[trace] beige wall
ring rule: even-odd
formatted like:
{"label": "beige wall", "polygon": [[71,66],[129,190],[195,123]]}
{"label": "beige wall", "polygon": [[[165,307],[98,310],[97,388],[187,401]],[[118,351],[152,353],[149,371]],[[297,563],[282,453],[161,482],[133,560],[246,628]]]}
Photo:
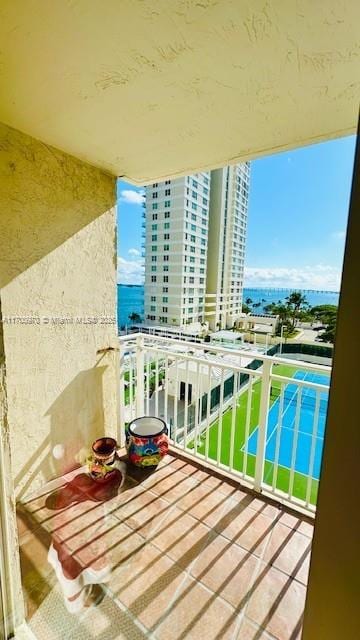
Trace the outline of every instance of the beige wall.
{"label": "beige wall", "polygon": [[[9,425],[13,474],[17,497],[22,497],[49,478],[59,474],[73,466],[80,449],[105,432],[116,435],[116,352],[97,354],[98,350],[111,346],[116,347],[117,325],[104,323],[100,319],[114,318],[116,309],[115,264],[115,186],[113,178],[75,159],[0,124],[0,157],[1,205],[0,230],[1,244],[0,267],[0,290],[3,324]],[[53,458],[52,449],[57,444],[64,444],[64,456],[60,459]],[[53,323],[52,318],[67,318],[67,324]],[[83,321],[94,317],[98,322],[88,324]]]}

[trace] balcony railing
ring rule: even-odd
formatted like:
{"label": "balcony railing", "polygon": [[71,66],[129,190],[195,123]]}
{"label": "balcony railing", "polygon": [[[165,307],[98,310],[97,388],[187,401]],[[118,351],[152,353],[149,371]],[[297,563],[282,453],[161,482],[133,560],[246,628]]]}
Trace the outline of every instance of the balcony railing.
{"label": "balcony railing", "polygon": [[171,445],[184,453],[235,477],[243,484],[308,513],[315,513],[331,368],[326,366],[269,356],[256,351],[227,349],[204,343],[198,344],[138,333],[120,338],[120,415],[123,443],[126,426],[133,418],[146,415],[155,415],[163,418],[168,425]]}

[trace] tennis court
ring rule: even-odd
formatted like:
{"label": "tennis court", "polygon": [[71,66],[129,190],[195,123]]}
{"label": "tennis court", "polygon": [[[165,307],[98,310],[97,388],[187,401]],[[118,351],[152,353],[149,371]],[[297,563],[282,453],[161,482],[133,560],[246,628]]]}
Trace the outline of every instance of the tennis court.
{"label": "tennis court", "polygon": [[[282,407],[280,397],[276,399],[269,410],[266,439],[265,460],[275,463],[278,451],[278,464],[291,469],[293,457],[293,447],[295,442],[296,446],[294,465],[295,471],[307,475],[311,474],[313,478],[318,479],[320,475],[320,469],[322,454],[324,433],[328,400],[328,391],[319,391],[319,401],[316,400],[316,390],[305,386],[302,390],[300,403],[299,397],[300,385],[290,383],[285,386]],[[329,376],[306,371],[297,370],[293,377],[296,379],[325,385],[329,385]],[[248,439],[242,450],[256,456],[258,436],[258,428],[257,426]],[[299,402],[299,415],[298,432],[296,433],[295,426]],[[317,404],[318,406],[318,420],[314,420]],[[312,454],[312,447],[313,437],[315,441],[315,447]],[[275,393],[279,396],[278,388]]]}

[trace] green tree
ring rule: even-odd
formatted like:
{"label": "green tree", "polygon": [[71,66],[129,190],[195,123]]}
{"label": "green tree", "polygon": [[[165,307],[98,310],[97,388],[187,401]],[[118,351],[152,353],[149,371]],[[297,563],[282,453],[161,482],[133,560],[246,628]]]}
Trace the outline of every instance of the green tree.
{"label": "green tree", "polygon": [[299,317],[301,313],[308,309],[309,306],[306,297],[299,291],[293,291],[289,296],[285,298],[288,311],[288,317],[290,320],[293,331],[295,327],[296,322]]}
{"label": "green tree", "polygon": [[310,312],[314,319],[320,322],[325,325],[331,323],[337,315],[338,307],[335,305],[319,305],[311,308]]}
{"label": "green tree", "polygon": [[250,297],[246,298],[245,303],[245,304],[249,306],[250,304],[251,306],[253,302],[251,298]]}
{"label": "green tree", "polygon": [[247,314],[252,312],[251,311],[251,310],[247,303],[243,303],[242,306],[242,312]]}
{"label": "green tree", "polygon": [[327,326],[325,330],[319,336],[320,340],[324,342],[329,342],[333,344],[334,344],[335,340],[336,328],[337,319],[335,315],[332,319]]}
{"label": "green tree", "polygon": [[138,323],[141,322],[141,316],[136,312],[132,312],[128,317],[130,321],[134,323]]}

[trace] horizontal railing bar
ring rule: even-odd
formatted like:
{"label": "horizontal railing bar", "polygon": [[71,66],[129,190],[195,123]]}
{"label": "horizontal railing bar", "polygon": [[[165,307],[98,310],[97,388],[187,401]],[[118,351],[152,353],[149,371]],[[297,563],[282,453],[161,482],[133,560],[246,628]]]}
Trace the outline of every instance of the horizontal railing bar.
{"label": "horizontal railing bar", "polygon": [[[235,364],[231,363],[222,362],[217,360],[212,360],[209,358],[202,358],[198,356],[191,355],[184,353],[185,354],[180,354],[177,352],[166,351],[166,355],[174,358],[179,360],[186,361],[188,360],[192,362],[201,364],[205,366],[210,365],[224,370],[228,370],[232,372],[241,373],[248,375],[252,374],[257,375],[260,379],[262,375],[261,365],[258,369],[251,369],[244,367],[239,366]],[[160,353],[165,355],[161,348],[157,347],[151,347],[150,351],[154,353]]]}
{"label": "horizontal railing bar", "polygon": [[322,391],[328,391],[331,384],[327,385],[299,379],[280,376],[275,374],[271,374],[271,380],[274,380],[287,383],[288,384],[294,384],[300,386],[311,388]]}
{"label": "horizontal railing bar", "polygon": [[139,335],[144,337],[145,347],[146,349],[149,341],[177,345],[181,344],[184,348],[187,347],[193,350],[203,350],[205,349],[214,353],[226,354],[234,356],[234,355],[261,360],[263,361],[268,360],[277,364],[285,364],[299,368],[316,371],[321,371],[327,373],[331,370],[331,366],[305,362],[288,358],[283,358],[280,356],[269,356],[259,352],[239,349],[232,349],[216,346],[211,343],[198,343],[155,335],[151,335],[146,333],[139,332],[125,336],[119,336],[120,342],[129,342],[136,339]]}

